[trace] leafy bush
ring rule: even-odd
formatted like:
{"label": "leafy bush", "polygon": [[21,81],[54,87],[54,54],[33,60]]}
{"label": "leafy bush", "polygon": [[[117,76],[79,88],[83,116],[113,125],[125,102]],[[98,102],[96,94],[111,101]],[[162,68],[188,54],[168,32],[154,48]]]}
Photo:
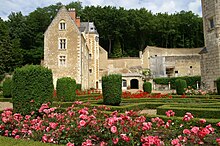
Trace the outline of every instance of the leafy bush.
{"label": "leafy bush", "polygon": [[3,96],[7,98],[10,98],[11,97],[12,83],[12,79],[10,78],[6,78],[4,82],[3,83]]}
{"label": "leafy bush", "polygon": [[5,76],[4,74],[0,74],[0,82],[2,82]]}
{"label": "leafy bush", "polygon": [[52,102],[53,92],[54,88],[53,85],[52,72],[51,70],[38,65],[28,65],[30,66],[25,66],[21,68],[17,68],[14,73],[12,80],[13,80],[12,91],[13,111],[16,112],[23,114],[29,114],[33,111],[35,111],[40,107],[42,103]]}
{"label": "leafy bush", "polygon": [[81,84],[76,84],[76,90],[80,90],[81,92]]}
{"label": "leafy bush", "polygon": [[148,82],[144,82],[143,87],[144,92],[152,93],[150,92],[152,92],[152,83]]}
{"label": "leafy bush", "polygon": [[122,87],[122,76],[118,74],[114,74],[107,76],[103,76],[102,79],[102,83],[103,99],[103,103],[107,105],[119,105],[121,103]]}
{"label": "leafy bush", "polygon": [[197,80],[199,84],[200,87],[201,80],[201,76],[189,76],[191,77],[186,76],[184,77],[176,77],[166,78],[168,77],[164,78],[156,78],[152,80],[157,84],[166,85],[170,84],[169,83],[170,81],[171,89],[175,89],[175,80],[180,79],[185,80],[188,86],[190,86],[195,89],[196,89],[197,85]]}
{"label": "leafy bush", "polygon": [[62,101],[74,101],[76,96],[75,89],[76,91],[76,81],[73,79],[69,77],[64,77],[57,80],[57,85],[56,89],[57,93],[57,98]]}
{"label": "leafy bush", "polygon": [[220,79],[219,77],[216,81],[217,89],[217,94],[220,95]]}
{"label": "leafy bush", "polygon": [[187,89],[187,84],[185,80],[179,79],[178,78],[175,82],[176,86],[176,93],[179,95],[183,95],[185,92],[186,87]]}

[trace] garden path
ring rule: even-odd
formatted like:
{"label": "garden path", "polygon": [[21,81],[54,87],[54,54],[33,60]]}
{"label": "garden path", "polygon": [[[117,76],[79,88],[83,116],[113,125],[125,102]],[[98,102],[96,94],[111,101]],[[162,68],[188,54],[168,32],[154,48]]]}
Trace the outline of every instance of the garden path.
{"label": "garden path", "polygon": [[12,103],[8,102],[0,102],[0,111],[5,109],[6,108],[13,108],[13,107]]}
{"label": "garden path", "polygon": [[156,115],[156,111],[157,113],[156,109],[145,109],[141,111],[140,110],[140,114],[145,114],[152,115]]}

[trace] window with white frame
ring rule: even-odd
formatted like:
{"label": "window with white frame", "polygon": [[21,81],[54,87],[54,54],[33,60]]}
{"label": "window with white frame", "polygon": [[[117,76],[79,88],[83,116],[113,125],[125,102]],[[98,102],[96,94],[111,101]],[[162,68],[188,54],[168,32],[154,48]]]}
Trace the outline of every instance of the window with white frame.
{"label": "window with white frame", "polygon": [[67,45],[66,46],[67,42],[66,39],[59,39],[59,49],[66,49]]}
{"label": "window with white frame", "polygon": [[59,58],[59,66],[66,66],[66,56],[64,55],[60,55]]}
{"label": "window with white frame", "polygon": [[65,30],[66,28],[66,24],[64,20],[61,20],[59,24],[59,30]]}

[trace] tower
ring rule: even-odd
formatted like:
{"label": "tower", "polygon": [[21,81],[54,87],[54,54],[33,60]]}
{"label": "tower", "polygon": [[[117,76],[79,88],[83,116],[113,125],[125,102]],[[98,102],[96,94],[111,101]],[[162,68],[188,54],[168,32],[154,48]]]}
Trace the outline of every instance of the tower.
{"label": "tower", "polygon": [[220,77],[220,0],[201,0],[202,2],[203,25],[204,29],[204,35],[205,45],[204,49],[200,52],[201,56],[201,70],[202,82],[202,86],[208,89],[212,89],[212,90],[216,88],[215,84],[215,80],[219,77]]}

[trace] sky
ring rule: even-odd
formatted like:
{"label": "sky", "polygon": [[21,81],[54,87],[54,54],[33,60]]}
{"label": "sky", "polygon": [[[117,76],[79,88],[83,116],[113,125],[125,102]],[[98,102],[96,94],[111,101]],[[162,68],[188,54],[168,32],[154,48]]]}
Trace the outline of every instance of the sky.
{"label": "sky", "polygon": [[[162,13],[166,12],[171,13],[180,12],[181,10],[190,11],[201,16],[201,0],[80,0],[81,3],[82,1],[82,6],[89,6],[93,5],[95,6],[99,5],[102,6],[109,5],[119,7],[123,7],[127,9],[136,9],[143,8],[143,7],[153,12],[153,13],[157,13],[162,12]],[[3,20],[7,20],[8,15],[12,12],[17,12],[21,11],[23,15],[27,15],[38,7],[44,7],[61,2],[65,5],[70,3],[70,2],[75,1],[77,0],[0,0],[0,16]]]}

